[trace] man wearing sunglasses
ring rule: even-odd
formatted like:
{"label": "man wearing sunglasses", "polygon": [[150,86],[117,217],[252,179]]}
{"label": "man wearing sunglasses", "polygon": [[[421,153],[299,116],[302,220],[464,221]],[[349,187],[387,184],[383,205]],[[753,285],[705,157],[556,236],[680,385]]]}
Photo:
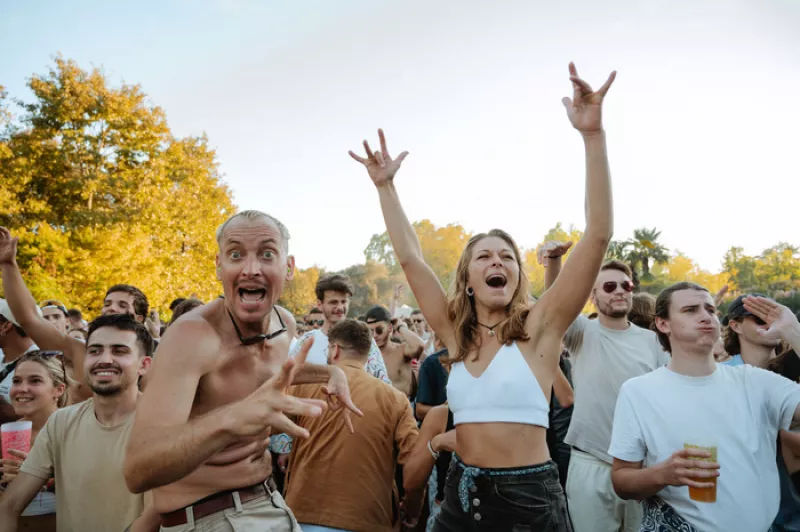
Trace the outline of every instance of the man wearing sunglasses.
{"label": "man wearing sunglasses", "polygon": [[780,340],[763,336],[757,331],[765,326],[765,322],[747,310],[744,305],[744,298],[749,297],[765,297],[760,294],[750,294],[737,297],[729,307],[728,313],[722,321],[722,334],[725,350],[730,356],[723,364],[735,366],[745,364],[749,364],[756,367],[766,368],[768,363],[776,356],[776,349],[780,344]]}
{"label": "man wearing sunglasses", "polygon": [[314,329],[314,330],[322,328],[325,322],[324,317],[322,310],[317,307],[313,307],[304,320],[305,325],[310,329]]}
{"label": "man wearing sunglasses", "polygon": [[289,359],[288,352],[296,328],[292,314],[276,305],[286,283],[294,277],[294,259],[289,254],[289,232],[276,218],[259,211],[243,211],[229,218],[217,231],[218,252],[215,269],[225,295],[181,317],[161,342],[153,371],[139,406],[127,450],[124,473],[129,489],[136,494],[152,489],[155,508],[161,515],[161,527],[172,532],[183,531],[268,530],[276,532],[299,532],[298,524],[272,481],[272,457],[266,450],[272,433],[285,432],[297,437],[309,438],[308,431],[297,426],[288,416],[319,417],[326,406],[325,401],[295,398],[285,393],[289,384],[321,384],[334,410],[344,406],[344,424],[350,426],[349,410],[362,415],[352,402],[344,370],[335,366],[304,364],[311,342],[305,343],[297,359]]}
{"label": "man wearing sunglasses", "polygon": [[[573,447],[566,484],[566,490],[575,532],[615,531],[638,532],[642,517],[642,510],[639,501],[624,501],[615,494],[611,481],[611,458],[607,452],[610,444],[614,410],[620,388],[627,379],[645,374],[666,364],[669,358],[658,342],[655,333],[632,324],[627,320],[632,304],[633,285],[630,267],[619,261],[609,261],[602,266],[591,294],[591,300],[597,310],[598,318],[591,321],[581,315],[567,331],[563,341],[573,363],[574,405],[570,426],[564,441]],[[559,258],[548,263],[548,268],[558,267]]]}
{"label": "man wearing sunglasses", "polygon": [[[396,329],[392,324],[392,318],[388,310],[381,306],[374,306],[366,313],[365,322],[369,327],[385,361],[389,378],[395,388],[399,390],[412,400],[416,395],[416,384],[411,365],[412,360],[418,360],[424,349],[424,342],[418,335],[411,331],[404,321],[399,320]],[[398,334],[405,343],[399,345],[390,339],[394,333]]]}

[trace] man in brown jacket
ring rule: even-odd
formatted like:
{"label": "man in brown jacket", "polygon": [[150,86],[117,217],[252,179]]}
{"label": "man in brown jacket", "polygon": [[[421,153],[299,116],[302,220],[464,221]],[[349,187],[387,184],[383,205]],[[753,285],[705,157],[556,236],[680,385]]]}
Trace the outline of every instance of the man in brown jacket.
{"label": "man in brown jacket", "polygon": [[[405,463],[416,443],[418,431],[409,401],[401,392],[367,373],[364,368],[372,342],[372,331],[363,323],[350,319],[337,323],[329,332],[328,362],[341,368],[347,376],[352,400],[361,406],[364,416],[353,420],[354,434],[344,429],[345,419],[328,411],[318,418],[302,417],[297,420],[298,425],[309,430],[316,438],[295,441],[289,461],[286,494],[286,500],[304,530],[336,530],[380,532],[392,531],[392,490],[396,465]],[[290,391],[295,397],[326,399],[324,385],[299,385]],[[404,503],[409,515],[417,516],[424,492],[407,493]]]}

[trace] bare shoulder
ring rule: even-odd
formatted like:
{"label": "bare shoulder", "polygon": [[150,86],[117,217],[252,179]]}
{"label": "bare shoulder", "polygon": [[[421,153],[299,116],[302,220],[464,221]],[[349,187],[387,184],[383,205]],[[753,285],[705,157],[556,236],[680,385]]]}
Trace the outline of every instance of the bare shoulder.
{"label": "bare shoulder", "polygon": [[187,364],[194,367],[207,365],[216,359],[222,347],[217,314],[219,314],[221,303],[214,301],[194,312],[187,313],[171,325],[159,344],[156,360],[156,364]]}

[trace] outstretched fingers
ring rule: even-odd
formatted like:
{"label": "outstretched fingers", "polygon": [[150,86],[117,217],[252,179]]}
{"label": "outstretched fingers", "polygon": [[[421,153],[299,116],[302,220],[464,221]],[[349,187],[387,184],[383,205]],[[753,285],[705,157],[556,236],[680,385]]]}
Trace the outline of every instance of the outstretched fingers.
{"label": "outstretched fingers", "polygon": [[391,159],[388,150],[384,132],[383,130],[379,128],[378,133],[380,144],[380,149],[386,159]]}
{"label": "outstretched fingers", "polygon": [[294,358],[298,366],[305,363],[309,352],[314,342],[314,338],[313,335],[307,338],[303,343],[299,352]]}
{"label": "outstretched fingers", "polygon": [[600,88],[597,92],[599,95],[604,97],[613,83],[616,77],[617,71],[612,71],[607,80]]}
{"label": "outstretched fingers", "polygon": [[347,152],[350,156],[358,162],[362,164],[366,164],[367,163],[367,159],[359,156],[351,150]]}

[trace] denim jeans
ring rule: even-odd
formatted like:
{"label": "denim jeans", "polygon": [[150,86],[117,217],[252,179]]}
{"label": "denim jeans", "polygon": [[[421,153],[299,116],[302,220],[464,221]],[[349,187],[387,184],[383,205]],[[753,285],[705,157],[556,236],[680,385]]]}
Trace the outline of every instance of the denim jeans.
{"label": "denim jeans", "polygon": [[434,532],[475,532],[482,531],[505,532],[572,532],[564,491],[560,483],[556,465],[551,461],[539,465],[519,468],[499,468],[487,469],[470,467],[457,459],[451,464],[445,488],[445,498],[433,529]]}

